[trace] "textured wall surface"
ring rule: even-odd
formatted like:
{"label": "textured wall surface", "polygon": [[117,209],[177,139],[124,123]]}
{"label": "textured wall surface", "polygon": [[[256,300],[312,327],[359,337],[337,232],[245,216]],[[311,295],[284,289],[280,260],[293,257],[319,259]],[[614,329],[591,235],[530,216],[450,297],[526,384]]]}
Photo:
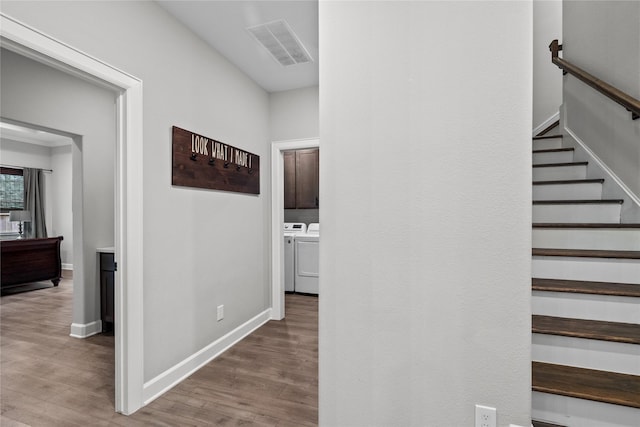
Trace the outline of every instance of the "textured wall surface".
{"label": "textured wall surface", "polygon": [[322,142],[320,172],[322,240],[320,250],[320,426],[473,426],[475,403],[497,407],[499,426],[530,424],[530,316],[532,45],[532,6],[530,2],[320,2],[320,137]]}

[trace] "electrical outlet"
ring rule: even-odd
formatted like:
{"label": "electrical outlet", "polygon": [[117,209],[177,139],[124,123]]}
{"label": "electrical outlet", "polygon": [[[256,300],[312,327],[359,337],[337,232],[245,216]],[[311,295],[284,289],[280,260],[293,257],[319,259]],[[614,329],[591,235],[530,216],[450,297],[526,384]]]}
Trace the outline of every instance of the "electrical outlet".
{"label": "electrical outlet", "polygon": [[224,317],[224,305],[219,305],[217,308],[217,321],[221,321]]}
{"label": "electrical outlet", "polygon": [[476,404],[475,409],[475,427],[496,427],[497,423],[496,408],[490,407],[485,406]]}

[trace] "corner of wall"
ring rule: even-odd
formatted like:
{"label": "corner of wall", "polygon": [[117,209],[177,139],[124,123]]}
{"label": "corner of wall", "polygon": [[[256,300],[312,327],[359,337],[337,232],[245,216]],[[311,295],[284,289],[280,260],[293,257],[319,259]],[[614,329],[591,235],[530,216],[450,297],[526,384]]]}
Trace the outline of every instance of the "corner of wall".
{"label": "corner of wall", "polygon": [[72,323],[70,329],[70,336],[76,338],[81,338],[79,339],[87,338],[102,332],[102,320],[97,320],[92,322],[85,324]]}

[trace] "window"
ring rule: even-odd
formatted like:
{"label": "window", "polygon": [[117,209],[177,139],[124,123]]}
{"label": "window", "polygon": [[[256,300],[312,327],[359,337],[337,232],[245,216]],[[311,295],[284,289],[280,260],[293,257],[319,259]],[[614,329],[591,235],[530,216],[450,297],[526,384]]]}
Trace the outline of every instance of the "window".
{"label": "window", "polygon": [[11,233],[18,232],[18,222],[9,222],[9,211],[14,210],[24,210],[24,186],[23,171],[20,169],[2,167],[0,170],[0,233]]}

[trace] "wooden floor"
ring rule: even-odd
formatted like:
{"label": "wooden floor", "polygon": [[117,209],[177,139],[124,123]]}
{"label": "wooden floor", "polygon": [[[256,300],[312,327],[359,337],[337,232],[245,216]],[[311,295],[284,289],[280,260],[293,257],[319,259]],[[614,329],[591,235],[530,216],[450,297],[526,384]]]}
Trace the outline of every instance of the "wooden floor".
{"label": "wooden floor", "polygon": [[202,426],[206,425],[303,427],[317,425],[318,368],[317,297],[286,295],[287,320],[268,323],[164,395],[129,417],[114,413],[114,389],[113,336],[98,335],[82,340],[69,337],[71,318],[72,282],[63,279],[58,287],[2,297],[0,301],[0,398],[1,402],[0,423],[1,427],[18,426]]}

